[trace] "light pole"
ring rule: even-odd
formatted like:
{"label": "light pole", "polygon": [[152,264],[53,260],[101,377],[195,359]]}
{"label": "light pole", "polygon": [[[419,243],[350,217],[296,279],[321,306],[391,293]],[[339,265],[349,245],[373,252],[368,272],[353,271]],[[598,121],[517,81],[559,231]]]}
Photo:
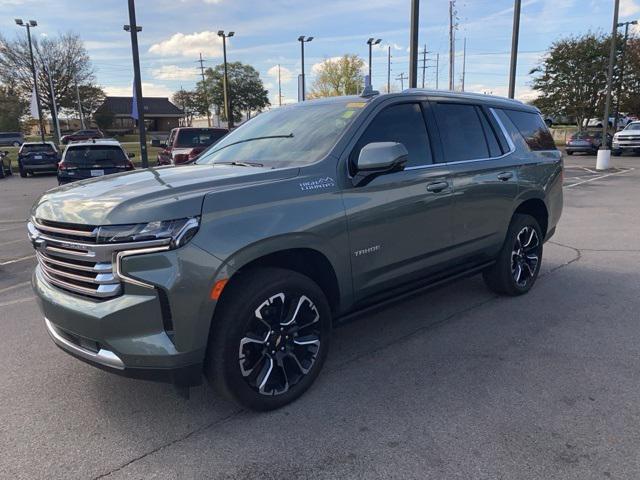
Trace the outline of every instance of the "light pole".
{"label": "light pole", "polygon": [[614,121],[613,128],[614,134],[617,130],[618,124],[618,120],[620,105],[621,100],[620,100],[624,77],[625,63],[625,57],[627,45],[628,37],[629,25],[637,25],[639,21],[635,20],[634,21],[630,21],[618,23],[617,26],[619,28],[625,26],[625,32],[623,42],[623,46],[621,55],[620,76],[617,87],[616,98],[616,105],[614,113]]}
{"label": "light pole", "polygon": [[370,38],[367,41],[368,47],[369,61],[368,70],[369,82],[369,86],[372,86],[372,46],[380,44],[381,40],[382,39],[378,39]]}
{"label": "light pole", "polygon": [[226,45],[226,39],[234,36],[234,32],[232,31],[227,34],[222,30],[219,30],[217,33],[219,37],[221,37],[223,41],[223,60],[224,64],[223,85],[223,96],[225,116],[227,120],[227,126],[230,130],[233,126],[233,116],[230,105],[230,101],[228,87],[228,70],[227,66]]}
{"label": "light pole", "polygon": [[304,68],[305,64],[304,57],[304,44],[313,40],[314,38],[313,36],[307,37],[303,35],[298,37],[298,40],[301,44],[301,94],[300,98],[304,101],[306,97],[305,96],[305,73]]}
{"label": "light pole", "polygon": [[132,99],[132,115],[134,105],[135,107],[136,120],[138,120],[139,140],[141,151],[141,162],[142,168],[148,168],[148,162],[146,138],[146,131],[144,117],[144,111],[139,55],[137,33],[142,31],[142,27],[136,25],[135,4],[135,0],[128,0],[128,5],[130,24],[122,26],[124,30],[130,33],[132,49],[132,55],[134,71],[134,83],[135,99]]}
{"label": "light pole", "polygon": [[37,76],[33,52],[30,29],[37,26],[37,22],[34,20],[30,20],[26,23],[21,19],[15,19],[16,25],[27,28],[28,43],[30,55],[31,67],[33,78],[36,101],[40,127],[41,139],[44,144],[45,141],[45,135],[44,124],[38,86]]}
{"label": "light pole", "polygon": [[606,141],[609,121],[613,72],[615,62],[616,50],[616,40],[618,24],[619,10],[619,0],[614,0],[614,11],[612,32],[610,44],[610,53],[607,80],[607,85],[605,105],[603,120],[603,126],[602,141],[597,156],[596,170],[607,170],[611,168],[611,152]]}
{"label": "light pole", "polygon": [[418,53],[419,20],[419,4],[420,0],[411,0],[410,37],[410,46],[409,77],[409,88],[417,88]]}
{"label": "light pole", "polygon": [[521,6],[521,0],[515,0],[514,5],[513,25],[512,36],[512,41],[509,78],[508,97],[514,99],[515,91],[516,72],[518,49]]}

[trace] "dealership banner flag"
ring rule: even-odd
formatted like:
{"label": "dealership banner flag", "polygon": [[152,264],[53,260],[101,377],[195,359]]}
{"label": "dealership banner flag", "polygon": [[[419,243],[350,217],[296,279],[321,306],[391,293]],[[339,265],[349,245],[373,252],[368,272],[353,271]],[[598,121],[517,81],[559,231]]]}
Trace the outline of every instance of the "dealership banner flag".
{"label": "dealership banner flag", "polygon": [[139,119],[138,108],[138,103],[136,93],[135,81],[134,79],[133,86],[132,105],[132,109],[131,116],[133,119],[137,120]]}
{"label": "dealership banner flag", "polygon": [[32,94],[31,96],[29,109],[30,115],[34,118],[39,118],[35,88],[32,90]]}

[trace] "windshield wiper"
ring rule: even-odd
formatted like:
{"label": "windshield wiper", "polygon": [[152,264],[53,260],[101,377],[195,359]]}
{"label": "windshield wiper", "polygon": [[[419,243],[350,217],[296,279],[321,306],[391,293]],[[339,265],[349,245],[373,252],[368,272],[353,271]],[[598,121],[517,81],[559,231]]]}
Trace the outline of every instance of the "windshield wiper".
{"label": "windshield wiper", "polygon": [[241,162],[232,161],[228,162],[213,162],[212,165],[230,165],[234,166],[253,167],[263,167],[263,163],[251,162]]}
{"label": "windshield wiper", "polygon": [[245,139],[230,143],[225,145],[218,149],[211,152],[211,154],[215,153],[224,149],[231,146],[252,141],[257,140],[269,139],[286,138],[294,138],[294,133],[290,133],[285,135],[275,135],[255,137]]}

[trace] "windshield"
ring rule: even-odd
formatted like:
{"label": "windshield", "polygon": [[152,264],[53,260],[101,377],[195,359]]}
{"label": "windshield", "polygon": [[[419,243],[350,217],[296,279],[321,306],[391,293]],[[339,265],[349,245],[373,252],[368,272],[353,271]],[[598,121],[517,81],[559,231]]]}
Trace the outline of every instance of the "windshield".
{"label": "windshield", "polygon": [[631,123],[624,129],[627,130],[640,130],[640,122],[638,123]]}
{"label": "windshield", "polygon": [[80,166],[90,166],[94,165],[109,166],[119,166],[127,164],[128,159],[124,152],[120,147],[114,146],[106,146],[90,145],[92,146],[73,147],[67,149],[63,163]]}
{"label": "windshield", "polygon": [[228,135],[197,160],[196,164],[206,164],[232,162],[262,165],[271,168],[310,164],[325,156],[338,139],[341,134],[367,103],[364,102],[345,102],[317,103],[313,102],[275,109],[261,114],[246,123]]}
{"label": "windshield", "polygon": [[191,148],[207,146],[219,139],[227,133],[222,130],[214,131],[216,130],[200,129],[187,129],[185,130],[180,130],[178,134],[175,146],[181,148]]}
{"label": "windshield", "polygon": [[55,149],[51,145],[47,144],[25,144],[22,148],[22,153],[55,153]]}

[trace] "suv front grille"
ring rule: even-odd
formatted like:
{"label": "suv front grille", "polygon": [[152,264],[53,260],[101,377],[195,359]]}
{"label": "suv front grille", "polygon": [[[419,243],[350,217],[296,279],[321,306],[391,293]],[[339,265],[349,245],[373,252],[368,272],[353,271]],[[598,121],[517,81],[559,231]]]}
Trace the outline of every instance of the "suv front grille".
{"label": "suv front grille", "polygon": [[167,244],[167,240],[158,240],[122,243],[102,244],[96,242],[98,227],[32,219],[28,224],[29,236],[35,249],[38,262],[43,277],[49,284],[69,292],[97,300],[105,300],[119,295],[122,291],[122,280],[128,280],[117,271],[118,255],[141,253],[164,249]]}

